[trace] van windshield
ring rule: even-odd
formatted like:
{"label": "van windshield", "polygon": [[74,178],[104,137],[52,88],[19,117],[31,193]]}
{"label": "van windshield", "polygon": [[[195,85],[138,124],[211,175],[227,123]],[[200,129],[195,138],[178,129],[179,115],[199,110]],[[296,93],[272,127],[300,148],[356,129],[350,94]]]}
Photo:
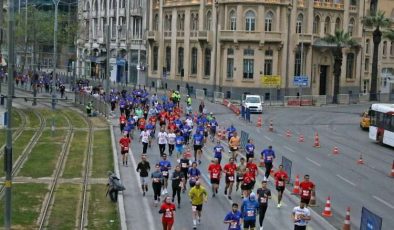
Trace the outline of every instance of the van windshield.
{"label": "van windshield", "polygon": [[261,103],[260,100],[260,98],[256,97],[247,97],[245,101],[247,103]]}

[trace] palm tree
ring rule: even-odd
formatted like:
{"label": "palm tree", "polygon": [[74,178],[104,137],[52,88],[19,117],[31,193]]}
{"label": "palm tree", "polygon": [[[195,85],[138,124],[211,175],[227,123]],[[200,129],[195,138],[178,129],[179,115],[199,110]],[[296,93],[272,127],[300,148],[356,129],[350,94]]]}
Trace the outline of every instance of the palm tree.
{"label": "palm tree", "polygon": [[394,41],[394,29],[389,29],[389,30],[385,32],[385,38],[386,36],[389,40]]}
{"label": "palm tree", "polygon": [[332,53],[334,58],[334,66],[333,70],[334,78],[333,103],[337,103],[338,102],[337,98],[338,98],[340,83],[341,70],[343,57],[343,53],[342,49],[346,47],[354,47],[358,45],[356,41],[352,38],[350,34],[341,30],[337,30],[334,34],[334,35],[329,34],[324,37],[323,40],[331,45],[333,45]]}
{"label": "palm tree", "polygon": [[373,45],[374,43],[373,52],[372,68],[371,77],[371,81],[370,100],[376,100],[377,98],[377,86],[378,66],[379,44],[381,43],[382,35],[382,31],[380,30],[389,27],[392,23],[390,19],[385,17],[384,12],[378,11],[376,14],[364,17],[362,20],[362,22],[365,26],[374,28],[373,35]]}

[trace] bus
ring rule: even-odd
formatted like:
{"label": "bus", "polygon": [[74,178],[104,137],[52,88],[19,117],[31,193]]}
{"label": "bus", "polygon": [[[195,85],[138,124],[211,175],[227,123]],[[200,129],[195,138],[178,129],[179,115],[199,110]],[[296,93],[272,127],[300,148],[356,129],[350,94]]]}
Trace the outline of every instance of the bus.
{"label": "bus", "polygon": [[372,105],[369,111],[370,119],[369,138],[381,144],[385,144],[394,147],[394,104],[387,104],[377,103]]}

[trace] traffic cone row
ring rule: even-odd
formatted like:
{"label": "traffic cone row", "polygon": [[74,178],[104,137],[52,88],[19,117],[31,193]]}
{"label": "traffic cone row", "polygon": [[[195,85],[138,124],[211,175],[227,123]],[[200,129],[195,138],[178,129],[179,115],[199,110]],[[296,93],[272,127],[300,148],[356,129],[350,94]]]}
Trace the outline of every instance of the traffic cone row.
{"label": "traffic cone row", "polygon": [[394,177],[394,159],[393,162],[391,171],[390,176],[393,177]]}
{"label": "traffic cone row", "polygon": [[346,218],[345,216],[344,224],[342,230],[350,230],[350,207],[348,207],[346,211]]}
{"label": "traffic cone row", "polygon": [[338,147],[335,146],[333,149],[332,153],[335,155],[339,154],[339,150]]}
{"label": "traffic cone row", "polygon": [[331,217],[332,215],[331,206],[330,195],[327,199],[325,207],[323,212],[322,213],[323,216],[326,217]]}
{"label": "traffic cone row", "polygon": [[320,143],[319,136],[317,132],[315,132],[314,142],[314,146],[312,147],[319,148],[320,148]]}
{"label": "traffic cone row", "polygon": [[286,133],[286,137],[291,137],[292,135],[291,130],[287,130]]}
{"label": "traffic cone row", "polygon": [[300,134],[298,140],[298,142],[301,142],[299,143],[304,142],[304,135]]}
{"label": "traffic cone row", "polygon": [[257,120],[257,125],[255,126],[259,127],[262,127],[262,116],[260,115]]}
{"label": "traffic cone row", "polygon": [[296,177],[293,189],[292,194],[297,195],[301,194],[300,193],[300,184],[299,175],[296,175]]}
{"label": "traffic cone row", "polygon": [[272,132],[274,131],[273,125],[273,121],[271,120],[270,119],[269,131]]}

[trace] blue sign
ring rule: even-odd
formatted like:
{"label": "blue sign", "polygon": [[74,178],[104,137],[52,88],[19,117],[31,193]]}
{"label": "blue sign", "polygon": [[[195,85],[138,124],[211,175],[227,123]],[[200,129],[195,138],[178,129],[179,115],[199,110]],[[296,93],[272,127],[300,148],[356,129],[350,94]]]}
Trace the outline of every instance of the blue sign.
{"label": "blue sign", "polygon": [[382,226],[382,218],[369,210],[367,208],[363,207],[362,209],[361,222],[360,226],[360,230],[381,230]]}
{"label": "blue sign", "polygon": [[244,148],[247,143],[249,138],[249,134],[246,132],[242,130],[241,131],[241,141],[240,145],[241,143],[241,148]]}
{"label": "blue sign", "polygon": [[309,80],[308,76],[294,76],[294,81],[293,83],[295,86],[306,87],[309,85]]}

